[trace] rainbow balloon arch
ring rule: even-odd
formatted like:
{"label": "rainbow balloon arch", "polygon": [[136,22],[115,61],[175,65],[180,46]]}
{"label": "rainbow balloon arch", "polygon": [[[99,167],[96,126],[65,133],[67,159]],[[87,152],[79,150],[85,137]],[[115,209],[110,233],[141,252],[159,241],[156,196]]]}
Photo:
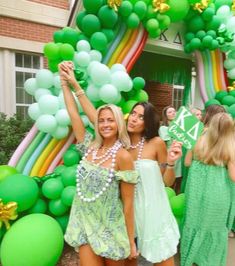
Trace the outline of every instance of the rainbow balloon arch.
{"label": "rainbow balloon arch", "polygon": [[[96,108],[105,103],[114,103],[121,107],[126,115],[137,101],[148,101],[148,95],[144,90],[145,82],[142,77],[131,78],[129,74],[143,50],[148,38],[158,38],[163,30],[167,29],[172,22],[186,21],[187,31],[185,35],[185,53],[194,53],[197,69],[198,86],[202,100],[206,106],[213,104],[222,104],[234,118],[235,116],[235,37],[235,18],[233,14],[235,7],[235,1],[229,0],[152,0],[83,0],[84,10],[79,12],[76,19],[76,25],[79,30],[67,27],[55,32],[53,36],[54,41],[44,45],[44,54],[48,60],[49,70],[45,69],[39,70],[35,78],[28,79],[25,83],[25,91],[33,96],[36,102],[29,107],[29,116],[36,122],[13,154],[8,164],[9,175],[16,173],[36,179],[40,184],[43,196],[49,201],[49,212],[57,219],[68,214],[75,191],[75,167],[79,160],[76,154],[74,146],[75,138],[72,132],[70,120],[65,106],[58,73],[58,64],[66,59],[74,62],[76,79]],[[183,195],[178,199],[168,190],[168,196],[171,195],[172,209],[179,221],[183,212]],[[77,99],[77,106],[87,130],[93,132],[93,126],[85,115]],[[46,213],[46,203],[39,206],[39,201],[31,203],[30,209],[32,213],[39,208],[41,213]],[[2,197],[1,182],[7,182],[7,173],[0,183],[0,198]],[[53,179],[55,190],[50,192],[50,178]]]}

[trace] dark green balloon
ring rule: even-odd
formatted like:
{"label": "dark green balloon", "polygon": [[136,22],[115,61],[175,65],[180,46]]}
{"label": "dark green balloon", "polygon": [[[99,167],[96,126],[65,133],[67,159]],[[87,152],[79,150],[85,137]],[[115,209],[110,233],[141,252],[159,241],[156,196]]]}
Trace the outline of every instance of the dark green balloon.
{"label": "dark green balloon", "polygon": [[46,213],[47,209],[47,204],[44,200],[39,198],[40,199],[37,199],[36,203],[32,206],[33,207],[29,209],[28,212],[29,214],[36,213]]}
{"label": "dark green balloon", "polygon": [[111,28],[112,30],[116,24],[118,20],[118,15],[113,9],[106,5],[104,5],[99,9],[98,16],[103,27],[107,28]]}
{"label": "dark green balloon", "polygon": [[64,31],[62,30],[58,30],[60,31],[55,31],[53,35],[53,39],[55,43],[63,43],[63,41]]}
{"label": "dark green balloon", "polygon": [[223,97],[224,97],[229,94],[228,93],[227,91],[220,91],[216,93],[215,98],[216,99],[221,102],[222,102]]}
{"label": "dark green balloon", "polygon": [[235,97],[234,97],[231,95],[226,95],[228,96],[224,96],[222,100],[222,104],[225,105],[231,106],[231,105],[235,104]]}
{"label": "dark green balloon", "polygon": [[211,105],[218,104],[216,105],[221,105],[219,101],[215,99],[211,99],[206,102],[205,103],[205,108],[206,108]]}
{"label": "dark green balloon", "polygon": [[133,85],[135,90],[140,90],[144,88],[145,86],[145,80],[141,77],[135,77],[133,80]]}
{"label": "dark green balloon", "polygon": [[121,5],[118,10],[118,12],[121,16],[125,17],[129,16],[132,12],[133,10],[133,6],[131,2],[127,1],[123,1],[121,4]]}
{"label": "dark green balloon", "polygon": [[89,15],[85,15],[82,20],[82,29],[84,33],[88,36],[90,36],[94,33],[100,31],[101,27],[101,25],[100,21],[98,17],[92,14],[87,14]]}
{"label": "dark green balloon", "polygon": [[103,0],[83,0],[83,5],[87,12],[90,13],[96,14],[103,4]]}
{"label": "dark green balloon", "polygon": [[69,219],[69,215],[62,215],[64,216],[59,216],[55,217],[55,219],[59,224],[64,234],[65,232],[66,231]]}
{"label": "dark green balloon", "polygon": [[49,210],[53,215],[57,216],[61,216],[65,214],[69,209],[69,207],[63,204],[61,200],[62,199],[57,199],[55,200],[50,200],[49,205]]}
{"label": "dark green balloon", "polygon": [[105,50],[107,47],[108,41],[106,35],[102,32],[96,32],[91,36],[90,43],[93,49],[97,49],[95,50],[101,51]]}
{"label": "dark green balloon", "polygon": [[63,156],[63,161],[65,166],[71,166],[75,164],[79,164],[78,163],[80,159],[80,155],[77,151],[73,150],[67,150]]}
{"label": "dark green balloon", "polygon": [[188,27],[189,31],[196,33],[196,32],[200,30],[204,30],[205,28],[205,23],[201,17],[197,15],[198,16],[194,16],[188,23]]}
{"label": "dark green balloon", "polygon": [[85,11],[80,11],[77,16],[76,19],[76,24],[78,28],[82,31],[82,23],[83,19],[87,14],[87,12]]}

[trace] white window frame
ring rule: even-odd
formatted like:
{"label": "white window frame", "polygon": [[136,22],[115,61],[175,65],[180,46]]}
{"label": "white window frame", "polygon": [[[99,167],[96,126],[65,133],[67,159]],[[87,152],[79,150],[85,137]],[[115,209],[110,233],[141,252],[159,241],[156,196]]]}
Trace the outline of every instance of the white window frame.
{"label": "white window frame", "polygon": [[[175,85],[174,83],[173,87],[172,96],[172,105],[176,108],[174,109],[178,110],[182,104],[179,103],[183,103],[183,98],[181,99],[178,98],[179,92],[180,91],[185,89],[185,86],[183,85]],[[175,96],[175,92],[177,91],[177,97],[173,97]],[[181,92],[184,93],[184,92],[185,91]]]}

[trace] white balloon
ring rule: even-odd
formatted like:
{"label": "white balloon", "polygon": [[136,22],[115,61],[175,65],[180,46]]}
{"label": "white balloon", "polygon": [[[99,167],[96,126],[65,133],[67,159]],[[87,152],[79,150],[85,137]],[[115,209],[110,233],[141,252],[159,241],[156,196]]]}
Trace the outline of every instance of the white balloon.
{"label": "white balloon", "polygon": [[59,109],[59,101],[57,96],[49,95],[44,95],[42,96],[41,96],[38,103],[39,103],[39,106],[40,110],[43,114],[47,114],[54,115]]}
{"label": "white balloon", "polygon": [[87,67],[89,65],[90,61],[90,54],[84,51],[79,52],[76,56],[76,58],[78,66],[85,67]]}
{"label": "white balloon", "polygon": [[71,124],[71,121],[68,113],[66,109],[60,109],[60,111],[59,109],[55,115],[56,120],[58,125],[63,127],[67,126]]}
{"label": "white balloon", "polygon": [[101,100],[107,103],[115,103],[117,100],[119,96],[119,93],[116,87],[111,84],[106,84],[100,88],[99,93]]}
{"label": "white balloon", "polygon": [[61,86],[60,77],[57,73],[57,75],[54,75],[54,87],[60,89],[61,89]]}
{"label": "white balloon", "polygon": [[95,85],[100,86],[101,86],[110,82],[111,79],[110,70],[105,64],[101,64],[101,62],[98,67],[92,67],[91,70],[90,75],[92,80]]}
{"label": "white balloon", "polygon": [[88,98],[92,101],[100,101],[99,91],[99,87],[98,89],[94,84],[90,84],[87,88],[86,90],[86,94]]}
{"label": "white balloon", "polygon": [[123,91],[127,92],[131,90],[133,86],[133,83],[131,79],[127,73],[122,71],[117,71],[111,74],[111,84],[113,84],[120,92]]}
{"label": "white balloon", "polygon": [[117,63],[117,64],[112,65],[112,66],[110,70],[112,74],[113,73],[117,71],[122,71],[126,72],[126,69],[124,65],[120,64]]}
{"label": "white balloon", "polygon": [[36,91],[38,86],[35,78],[30,78],[26,80],[24,84],[24,88],[27,93],[33,96],[35,95],[35,91]]}
{"label": "white balloon", "polygon": [[217,17],[223,22],[227,21],[231,16],[230,7],[226,5],[223,5],[219,8],[218,9],[216,13]]}
{"label": "white balloon", "polygon": [[41,114],[40,107],[39,109],[39,105],[38,103],[34,103],[30,105],[28,109],[28,113],[30,118],[34,120],[37,120]]}
{"label": "white balloon", "polygon": [[226,25],[227,29],[228,30],[234,33],[235,33],[235,17],[230,17],[232,18],[228,18],[230,19],[228,20]]}
{"label": "white balloon", "polygon": [[87,72],[90,76],[92,68],[97,68],[102,64],[100,62],[96,61],[91,61],[93,62],[89,62],[91,63],[89,64],[87,70]]}
{"label": "white balloon", "polygon": [[101,62],[102,58],[102,54],[98,51],[96,50],[92,50],[91,49],[90,54],[91,61],[96,61]]}
{"label": "white balloon", "polygon": [[76,47],[78,52],[81,51],[89,52],[91,48],[89,42],[88,42],[85,40],[80,40],[79,42],[78,40]]}

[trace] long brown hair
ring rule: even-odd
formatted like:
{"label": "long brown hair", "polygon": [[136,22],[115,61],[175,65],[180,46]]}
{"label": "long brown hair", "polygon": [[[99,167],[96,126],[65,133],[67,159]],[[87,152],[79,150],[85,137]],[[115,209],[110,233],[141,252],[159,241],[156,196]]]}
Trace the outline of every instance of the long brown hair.
{"label": "long brown hair", "polygon": [[162,125],[167,126],[169,126],[169,124],[167,116],[167,111],[169,108],[173,108],[176,109],[171,105],[164,107],[162,111]]}
{"label": "long brown hair", "polygon": [[214,104],[213,105],[209,105],[206,109],[206,112],[203,118],[202,122],[203,122],[205,126],[208,126],[213,116],[218,113],[226,113],[226,111],[224,107],[220,105]]}

